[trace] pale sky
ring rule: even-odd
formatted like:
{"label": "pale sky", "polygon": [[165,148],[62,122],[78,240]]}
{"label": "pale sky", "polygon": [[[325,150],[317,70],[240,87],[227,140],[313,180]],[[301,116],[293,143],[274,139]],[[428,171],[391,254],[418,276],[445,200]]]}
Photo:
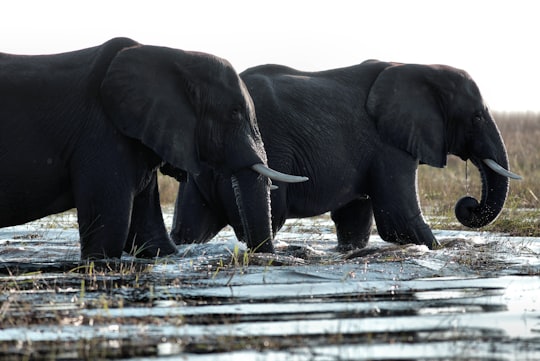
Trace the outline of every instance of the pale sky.
{"label": "pale sky", "polygon": [[90,1],[60,0],[19,0],[2,3],[0,15],[0,52],[27,54],[41,54],[68,51],[98,45],[113,37],[126,36],[142,43],[208,52],[228,59],[239,73],[251,66],[269,63],[277,63],[305,70],[321,70],[351,65],[373,58],[387,61],[446,64],[466,70],[474,78],[491,109],[503,111],[540,111],[540,2],[533,0],[369,0],[329,0],[201,0],[181,1],[98,0]]}

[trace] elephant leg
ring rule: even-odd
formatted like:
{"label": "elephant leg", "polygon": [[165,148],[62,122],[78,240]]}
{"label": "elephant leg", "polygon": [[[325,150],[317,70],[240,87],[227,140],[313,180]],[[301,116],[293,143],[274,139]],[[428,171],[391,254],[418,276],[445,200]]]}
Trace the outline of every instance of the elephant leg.
{"label": "elephant leg", "polygon": [[[118,189],[111,190],[109,186],[105,186],[100,182],[95,182],[81,187],[74,192],[78,218],[81,249],[81,259],[121,258],[121,257],[127,237],[130,224],[132,204],[133,200],[129,192],[124,192]],[[106,195],[115,195],[109,197]]]}
{"label": "elephant leg", "polygon": [[189,176],[187,182],[181,182],[179,188],[178,195],[176,200],[171,237],[176,244],[203,243],[207,242],[215,236],[221,229],[228,224],[224,216],[224,211],[220,212],[216,212],[205,199],[192,178]]}
{"label": "elephant leg", "polygon": [[331,217],[335,224],[338,242],[337,251],[347,251],[358,248],[363,248],[367,245],[371,232],[373,221],[373,213],[370,199],[362,199],[360,200],[355,200],[336,210],[331,212]]}
{"label": "elephant leg", "polygon": [[388,242],[403,244],[412,243],[426,246],[431,249],[439,245],[423,217],[419,204],[416,187],[417,162],[405,153],[395,149],[389,156],[392,161],[378,162],[379,169],[375,169],[372,175],[370,196],[372,203],[374,216],[378,232],[382,239]]}
{"label": "elephant leg", "polygon": [[174,254],[177,252],[176,246],[171,240],[167,232],[163,219],[159,198],[159,192],[157,182],[157,175],[154,173],[151,181],[145,189],[134,198],[131,219],[130,230],[123,250],[138,257],[149,258]]}

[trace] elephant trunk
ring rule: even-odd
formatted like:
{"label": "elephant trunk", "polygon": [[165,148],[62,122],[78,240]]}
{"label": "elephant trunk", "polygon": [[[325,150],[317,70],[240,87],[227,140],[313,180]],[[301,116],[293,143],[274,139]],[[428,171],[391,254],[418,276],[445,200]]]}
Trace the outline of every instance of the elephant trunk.
{"label": "elephant trunk", "polygon": [[504,154],[502,165],[490,159],[486,160],[473,157],[470,161],[479,169],[482,182],[482,197],[480,203],[474,198],[467,196],[460,199],[455,206],[455,214],[460,223],[471,228],[477,228],[485,226],[495,220],[502,210],[507,196],[509,179],[508,181],[509,174],[504,174],[504,172],[493,170],[497,166],[493,166],[493,162],[505,170],[509,168],[506,154]]}
{"label": "elephant trunk", "polygon": [[245,242],[250,249],[256,252],[273,253],[274,251],[272,241],[273,237],[271,225],[269,181],[267,177],[258,174],[250,169],[246,169],[238,172],[232,175],[231,180],[235,200],[237,207],[233,210],[239,213],[229,215],[229,221],[235,231],[238,239]]}

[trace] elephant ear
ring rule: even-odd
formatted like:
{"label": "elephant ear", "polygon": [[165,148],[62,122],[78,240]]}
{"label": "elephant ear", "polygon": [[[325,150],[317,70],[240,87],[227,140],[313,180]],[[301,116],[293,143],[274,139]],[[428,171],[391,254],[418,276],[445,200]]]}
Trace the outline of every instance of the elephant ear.
{"label": "elephant ear", "polygon": [[199,161],[196,140],[197,117],[195,109],[190,100],[190,85],[178,62],[182,52],[178,50],[149,46],[138,46],[123,50],[112,60],[101,86],[101,99],[108,117],[122,134],[138,140],[151,149],[164,161],[176,168],[195,174],[199,173]]}
{"label": "elephant ear", "polygon": [[376,127],[383,141],[391,144],[409,153],[421,162],[436,167],[444,167],[446,163],[447,153],[445,117],[441,108],[440,94],[436,80],[439,76],[436,69],[428,66],[409,64],[399,64],[387,68],[381,72],[372,86],[368,96],[366,106],[368,113],[375,121]]}

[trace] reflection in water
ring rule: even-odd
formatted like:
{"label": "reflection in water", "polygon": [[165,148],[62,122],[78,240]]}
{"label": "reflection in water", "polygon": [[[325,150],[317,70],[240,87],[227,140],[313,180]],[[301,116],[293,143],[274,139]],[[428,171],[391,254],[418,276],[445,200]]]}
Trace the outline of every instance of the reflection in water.
{"label": "reflection in water", "polygon": [[79,265],[78,236],[72,216],[65,216],[64,222],[50,219],[0,230],[0,288],[0,356],[38,359],[115,358],[143,360],[171,356],[186,360],[469,360],[540,360],[540,314],[537,296],[540,292],[539,239],[515,238],[475,232],[435,232],[444,248],[432,251],[423,246],[397,246],[385,243],[374,235],[367,249],[343,255],[333,251],[336,242],[331,223],[325,218],[289,222],[276,241],[277,255],[252,255],[226,229],[210,244],[179,246],[179,256],[163,260],[143,261],[127,257],[119,264]]}

